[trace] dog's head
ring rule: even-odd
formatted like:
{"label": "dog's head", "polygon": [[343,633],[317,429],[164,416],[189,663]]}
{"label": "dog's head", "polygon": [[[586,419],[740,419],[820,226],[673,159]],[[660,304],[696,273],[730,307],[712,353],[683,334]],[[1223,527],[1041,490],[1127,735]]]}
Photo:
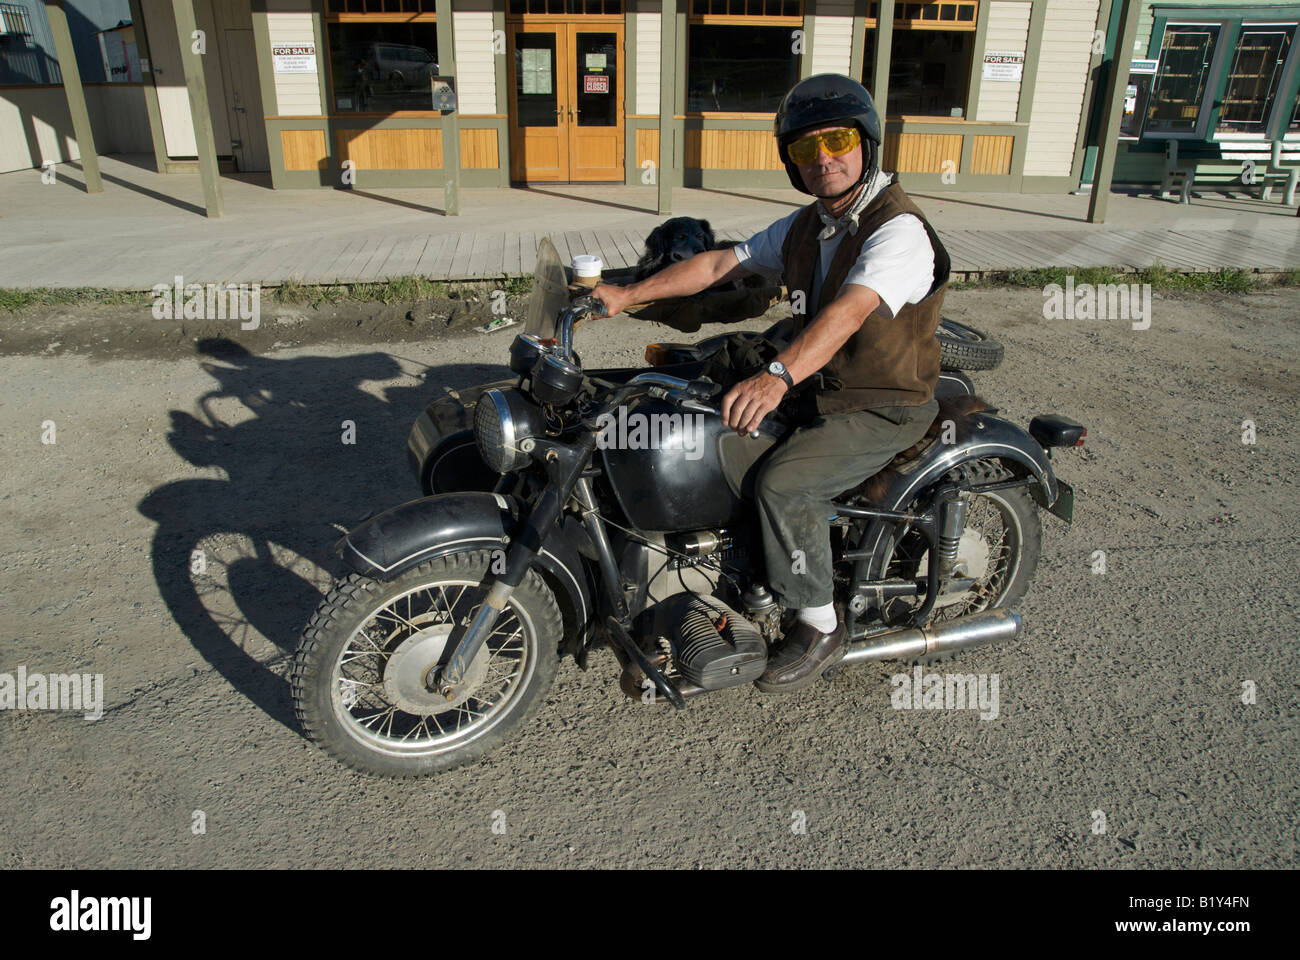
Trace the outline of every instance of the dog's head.
{"label": "dog's head", "polygon": [[716,239],[708,221],[688,217],[676,217],[668,220],[654,229],[647,238],[645,244],[645,253],[638,263],[640,276],[647,276],[675,263],[689,258],[714,247]]}

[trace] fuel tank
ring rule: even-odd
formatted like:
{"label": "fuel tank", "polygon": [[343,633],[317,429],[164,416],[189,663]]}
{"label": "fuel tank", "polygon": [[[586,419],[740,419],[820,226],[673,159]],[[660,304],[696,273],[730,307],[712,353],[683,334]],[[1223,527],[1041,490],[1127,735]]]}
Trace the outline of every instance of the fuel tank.
{"label": "fuel tank", "polygon": [[743,437],[724,425],[717,415],[685,412],[664,401],[648,400],[619,409],[605,421],[597,445],[613,495],[631,523],[640,530],[670,532],[723,526],[736,522],[745,510],[744,502],[752,498],[753,483],[763,457],[780,438],[781,424],[765,419],[757,437]]}

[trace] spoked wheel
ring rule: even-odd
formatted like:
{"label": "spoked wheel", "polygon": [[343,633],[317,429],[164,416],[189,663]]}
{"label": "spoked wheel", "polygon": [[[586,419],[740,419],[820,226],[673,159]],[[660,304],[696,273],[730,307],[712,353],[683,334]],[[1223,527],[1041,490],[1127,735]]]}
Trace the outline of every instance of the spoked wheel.
{"label": "spoked wheel", "polygon": [[367,774],[392,777],[423,776],[474,760],[504,742],[518,725],[536,712],[555,674],[562,631],[561,615],[551,593],[539,576],[531,571],[517,589],[470,667],[456,695],[450,699],[428,688],[428,676],[452,657],[452,630],[468,623],[482,598],[491,556],[483,550],[428,561],[386,584],[354,575],[338,582],[308,625],[296,655],[291,679],[295,708],[306,734],[337,759]]}
{"label": "spoked wheel", "polygon": [[[1024,487],[970,495],[952,577],[975,581],[967,589],[955,590],[950,587],[937,598],[930,619],[934,624],[990,609],[1012,606],[1026,595],[1041,553],[1041,524],[1036,505]],[[929,572],[929,544],[921,534],[910,530],[896,546],[886,577],[924,580]],[[963,465],[975,483],[989,483],[1012,479],[1012,473],[995,461],[978,461]],[[886,619],[892,623],[906,619],[924,598],[894,598],[886,608]],[[927,660],[945,659],[942,655]]]}

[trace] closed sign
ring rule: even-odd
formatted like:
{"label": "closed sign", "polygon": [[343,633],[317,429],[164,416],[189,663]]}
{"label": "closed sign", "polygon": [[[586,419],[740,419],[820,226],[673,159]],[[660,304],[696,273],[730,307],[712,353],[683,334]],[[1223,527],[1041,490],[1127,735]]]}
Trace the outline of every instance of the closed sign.
{"label": "closed sign", "polygon": [[584,93],[610,93],[610,79],[608,75],[603,75],[589,74],[584,76]]}

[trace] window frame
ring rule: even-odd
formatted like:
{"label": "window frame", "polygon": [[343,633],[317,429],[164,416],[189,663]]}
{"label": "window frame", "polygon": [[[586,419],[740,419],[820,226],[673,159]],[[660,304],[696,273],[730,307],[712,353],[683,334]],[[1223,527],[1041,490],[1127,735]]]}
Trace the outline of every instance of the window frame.
{"label": "window frame", "polygon": [[[689,11],[694,5],[693,0],[686,0],[687,8],[684,67],[681,90],[682,90],[683,117],[694,118],[743,120],[773,120],[776,112],[734,111],[699,111],[689,109],[691,52],[690,45],[690,27],[694,25],[715,26],[738,26],[789,27],[793,29],[805,29],[807,5],[805,0],[796,0],[799,7],[799,15],[744,15],[722,14],[694,14]],[[809,55],[805,52],[795,55],[798,75],[802,77],[804,60]]]}
{"label": "window frame", "polygon": [[[340,111],[337,107],[337,96],[334,84],[332,46],[330,32],[334,25],[353,23],[437,23],[436,13],[355,13],[333,12],[331,0],[325,0],[322,27],[325,51],[323,56],[326,81],[326,91],[329,96],[329,103],[323,112],[324,116],[345,119],[369,117],[408,118],[441,118],[442,112],[436,110],[358,111],[354,110]],[[416,0],[431,5],[434,0]]]}
{"label": "window frame", "polygon": [[[1140,139],[1159,140],[1173,139],[1207,143],[1226,142],[1267,143],[1299,131],[1288,131],[1291,117],[1296,109],[1300,83],[1300,6],[1233,10],[1229,8],[1158,8],[1154,10],[1152,29],[1147,48],[1146,58],[1162,60],[1166,28],[1175,25],[1219,26],[1219,37],[1200,104],[1197,126],[1190,132],[1151,131],[1148,127],[1148,117],[1144,116],[1139,132]],[[1262,26],[1291,26],[1291,42],[1278,87],[1261,133],[1218,130],[1232,59],[1236,52],[1243,29]]]}
{"label": "window frame", "polygon": [[[883,121],[894,121],[912,119],[922,122],[966,122],[971,120],[971,75],[976,62],[975,36],[978,30],[981,3],[986,3],[990,0],[949,0],[948,5],[942,2],[920,4],[924,7],[951,5],[973,9],[972,20],[927,20],[919,18],[905,18],[907,3],[895,4],[895,15],[892,22],[892,32],[928,32],[971,33],[970,57],[962,84],[961,106],[962,117],[954,117],[950,114],[889,114],[887,92],[885,104],[877,104]],[[868,44],[873,52],[878,34],[878,16],[869,16],[864,19],[862,76],[857,79],[868,87],[868,79],[873,70],[873,56],[868,55]],[[866,13],[878,12],[878,5],[869,2]],[[888,61],[891,71],[893,66],[893,48]]]}

